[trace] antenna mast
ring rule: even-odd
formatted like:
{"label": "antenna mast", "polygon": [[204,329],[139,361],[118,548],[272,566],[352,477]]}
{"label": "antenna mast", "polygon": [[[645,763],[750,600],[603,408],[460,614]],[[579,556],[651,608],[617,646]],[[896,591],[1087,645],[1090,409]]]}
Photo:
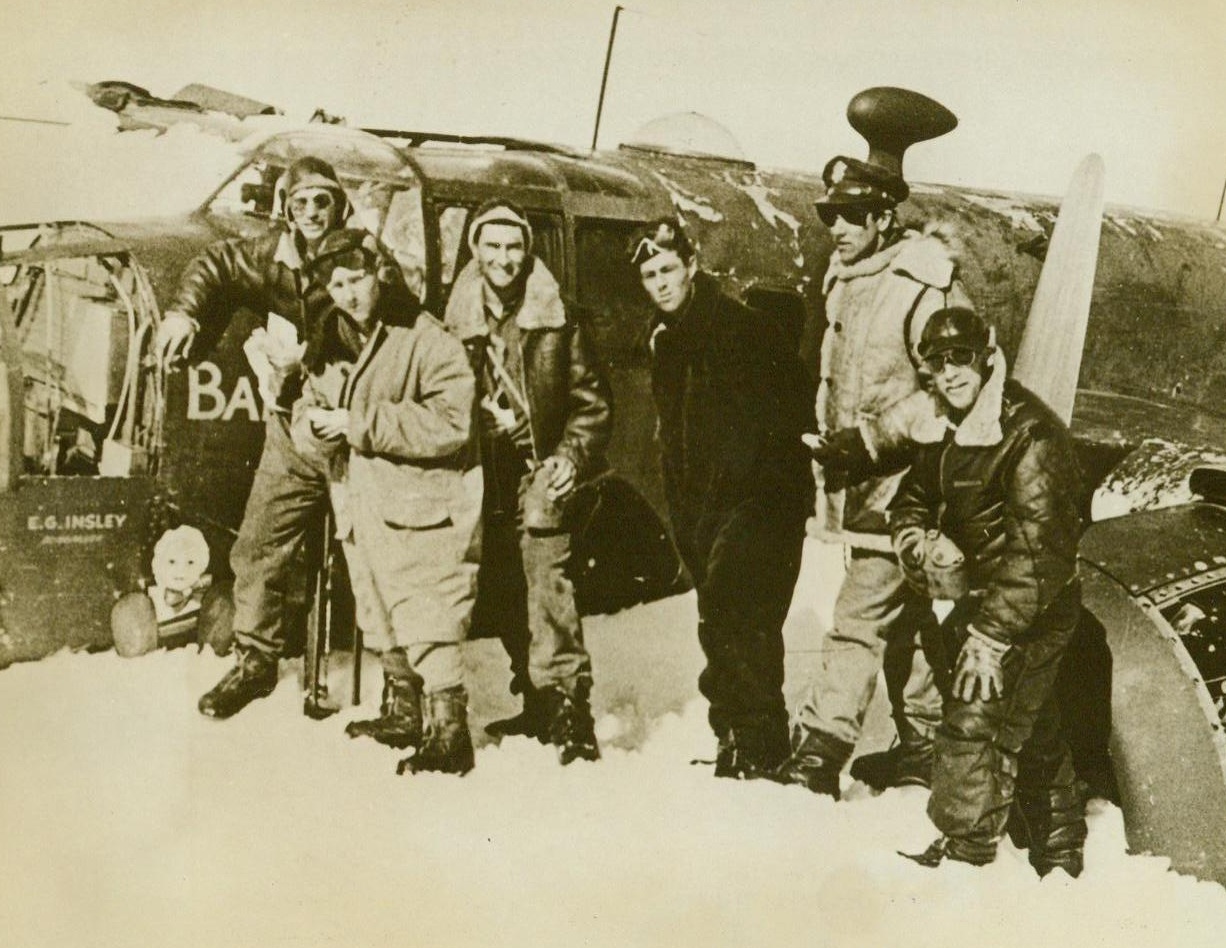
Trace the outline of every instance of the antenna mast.
{"label": "antenna mast", "polygon": [[611,62],[619,16],[624,7],[617,5],[614,11],[604,66],[591,147],[593,151],[597,149],[597,143],[605,95]]}

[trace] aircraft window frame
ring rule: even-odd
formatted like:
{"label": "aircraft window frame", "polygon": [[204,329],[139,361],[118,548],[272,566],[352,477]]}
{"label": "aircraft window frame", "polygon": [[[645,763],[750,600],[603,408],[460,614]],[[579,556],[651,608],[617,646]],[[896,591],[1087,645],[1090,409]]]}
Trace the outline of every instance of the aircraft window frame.
{"label": "aircraft window frame", "polygon": [[[129,477],[152,473],[156,466],[163,406],[160,376],[148,357],[155,333],[157,305],[147,273],[126,254],[67,255],[20,268],[29,285],[19,300],[13,300],[12,326],[20,380],[20,479],[72,477]],[[107,352],[106,360],[97,359],[99,349]]]}
{"label": "aircraft window frame", "polygon": [[[448,200],[434,206],[434,222],[437,229],[440,267],[439,278],[440,299],[444,308],[455,279],[473,257],[468,244],[469,225],[473,211],[479,203]],[[533,255],[539,257],[561,286],[565,287],[569,267],[567,261],[566,219],[561,212],[527,207],[525,212],[533,229]],[[443,227],[443,216],[458,211],[464,215],[454,250],[443,245],[443,240],[455,233],[454,226],[449,224],[446,233]],[[451,270],[451,281],[445,279],[449,263]]]}
{"label": "aircraft window frame", "polygon": [[[382,241],[399,264],[409,289],[424,301],[427,283],[427,237],[424,218],[424,197],[420,180],[410,173],[398,175],[361,175],[339,166],[337,172],[353,212],[348,226],[361,226]],[[285,170],[285,166],[274,164],[263,154],[258,154],[239,168],[205,204],[201,211],[245,237],[257,237],[283,222],[284,210],[277,186]],[[379,192],[391,192],[391,198],[384,203],[374,197]]]}

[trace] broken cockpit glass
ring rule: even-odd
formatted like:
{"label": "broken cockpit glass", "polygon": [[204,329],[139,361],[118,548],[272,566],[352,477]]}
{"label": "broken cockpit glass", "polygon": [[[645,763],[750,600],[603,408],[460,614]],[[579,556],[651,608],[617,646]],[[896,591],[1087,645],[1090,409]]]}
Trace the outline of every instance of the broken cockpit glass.
{"label": "broken cockpit glass", "polygon": [[424,301],[426,288],[426,244],[420,183],[405,159],[390,145],[382,141],[358,142],[319,130],[302,134],[291,141],[277,136],[255,150],[249,160],[207,202],[203,211],[224,229],[248,238],[267,232],[270,221],[280,221],[285,213],[281,179],[293,159],[309,154],[327,160],[336,170],[353,211],[348,226],[359,226],[376,235],[396,260],[410,289]]}
{"label": "broken cockpit glass", "polygon": [[6,316],[7,345],[20,365],[20,474],[27,476],[126,476],[152,472],[155,462],[161,411],[160,379],[147,358],[154,329],[156,305],[146,274],[119,244],[68,228],[36,234],[28,250],[11,258],[4,275],[10,312]]}

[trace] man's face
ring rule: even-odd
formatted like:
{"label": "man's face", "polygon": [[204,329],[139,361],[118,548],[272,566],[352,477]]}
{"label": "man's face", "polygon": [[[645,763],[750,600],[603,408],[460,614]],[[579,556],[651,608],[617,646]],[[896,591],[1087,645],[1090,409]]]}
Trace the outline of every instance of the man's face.
{"label": "man's face", "polygon": [[524,233],[520,227],[508,224],[492,223],[482,227],[475,248],[475,256],[481,275],[495,292],[505,292],[513,286],[522,272],[527,254]]}
{"label": "man's face", "polygon": [[828,226],[835,241],[836,253],[843,264],[851,264],[875,253],[879,248],[885,216],[893,211],[874,211],[854,205],[832,207],[828,212],[833,218]]}
{"label": "man's face", "polygon": [[341,210],[336,192],[319,186],[298,189],[287,199],[290,217],[294,225],[310,246],[316,244],[328,233],[337,227],[339,223]]}
{"label": "man's face", "polygon": [[656,307],[665,315],[674,313],[683,307],[689,296],[696,269],[696,260],[691,260],[688,264],[674,251],[665,251],[643,262],[639,267],[642,284]]}
{"label": "man's face", "polygon": [[932,372],[937,393],[957,414],[965,413],[973,406],[982,389],[987,372],[987,351],[962,348],[955,348],[938,354],[925,360],[928,369]]}
{"label": "man's face", "polygon": [[374,273],[365,269],[349,269],[338,266],[333,271],[327,283],[326,288],[334,303],[354,320],[361,329],[368,330],[373,322],[373,315],[379,292],[377,279]]}

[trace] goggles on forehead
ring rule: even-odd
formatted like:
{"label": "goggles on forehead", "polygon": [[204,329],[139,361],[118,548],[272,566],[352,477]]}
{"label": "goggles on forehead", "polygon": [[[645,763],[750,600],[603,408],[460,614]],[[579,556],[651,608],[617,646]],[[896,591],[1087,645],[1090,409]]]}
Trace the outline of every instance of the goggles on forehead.
{"label": "goggles on forehead", "polygon": [[816,208],[820,220],[828,228],[832,227],[837,219],[841,218],[856,227],[863,227],[871,210],[869,207],[863,205],[849,204],[843,205],[819,204]]}
{"label": "goggles on forehead", "polygon": [[649,235],[641,239],[636,246],[631,257],[631,264],[637,266],[649,260],[660,254],[670,252],[669,248],[664,247]]}
{"label": "goggles on forehead", "polygon": [[292,212],[299,213],[312,209],[322,211],[328,210],[335,206],[337,197],[330,191],[322,190],[309,193],[296,195],[289,198],[289,206]]}
{"label": "goggles on forehead", "polygon": [[935,376],[940,374],[947,365],[963,368],[973,365],[981,350],[966,348],[951,348],[924,358],[923,360],[930,373]]}

